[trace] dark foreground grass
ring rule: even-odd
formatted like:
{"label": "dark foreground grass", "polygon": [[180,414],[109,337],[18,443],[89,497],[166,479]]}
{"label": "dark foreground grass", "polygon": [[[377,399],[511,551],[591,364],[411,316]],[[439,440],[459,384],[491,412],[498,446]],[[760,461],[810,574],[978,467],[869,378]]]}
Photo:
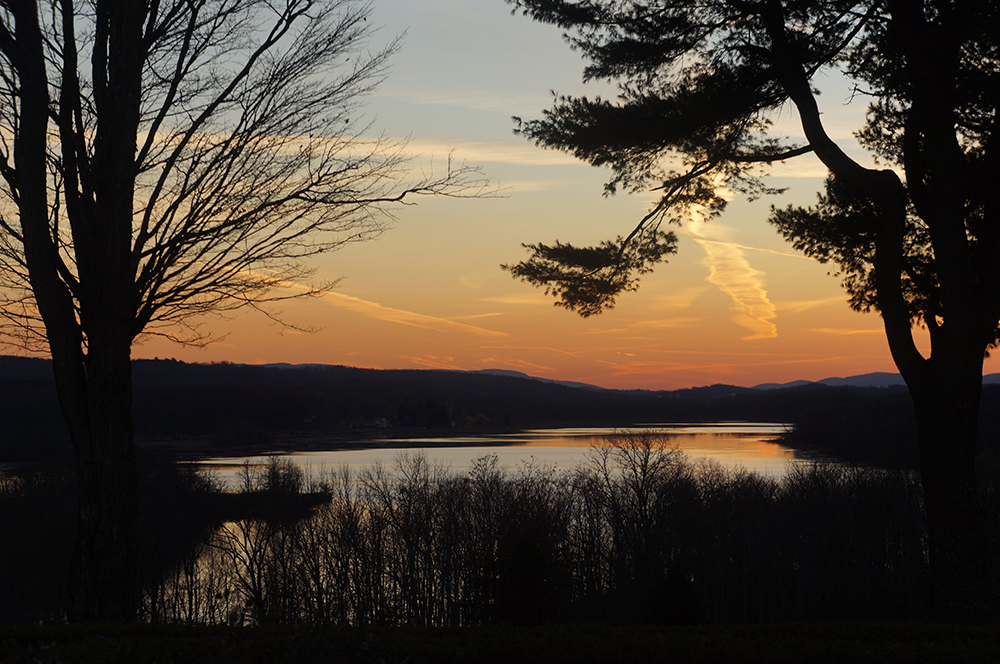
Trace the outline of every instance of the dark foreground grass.
{"label": "dark foreground grass", "polygon": [[802,663],[1000,662],[1000,626],[956,626],[909,624],[820,624],[671,627],[624,627],[569,625],[522,628],[503,626],[464,628],[387,628],[361,629],[318,626],[237,628],[220,627],[87,625],[27,627],[0,627],[0,663],[216,663],[220,664],[293,663],[297,664],[349,662],[397,664],[534,663],[676,662],[681,663]]}

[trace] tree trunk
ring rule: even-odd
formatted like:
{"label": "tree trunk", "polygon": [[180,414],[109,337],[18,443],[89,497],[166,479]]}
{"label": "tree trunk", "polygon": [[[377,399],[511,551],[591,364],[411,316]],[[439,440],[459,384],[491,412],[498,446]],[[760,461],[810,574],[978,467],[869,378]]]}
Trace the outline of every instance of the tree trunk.
{"label": "tree trunk", "polygon": [[[25,257],[34,298],[46,330],[61,409],[73,443],[78,466],[79,498],[78,540],[72,566],[71,601],[68,608],[69,618],[134,619],[136,608],[136,555],[137,483],[132,437],[130,351],[134,318],[134,301],[128,290],[133,284],[129,263],[132,192],[130,182],[120,183],[131,172],[137,112],[107,118],[103,124],[132,139],[121,139],[116,160],[102,157],[103,170],[98,174],[110,181],[98,197],[106,208],[86,219],[71,214],[74,237],[81,240],[77,260],[81,278],[78,286],[85,300],[78,303],[60,273],[61,263],[50,222],[46,160],[51,99],[37,5],[33,2],[11,4],[16,23],[16,49],[12,49],[17,66],[20,127],[14,139],[19,213]],[[131,107],[138,108],[138,85],[132,84]],[[115,98],[120,104],[125,95],[116,93]],[[117,233],[106,232],[112,223]]]}
{"label": "tree trunk", "polygon": [[137,566],[138,479],[134,452],[131,413],[131,370],[128,343],[123,348],[100,354],[92,352],[87,361],[87,425],[72,432],[77,464],[79,488],[78,532],[72,567],[70,617],[74,620],[97,619],[119,621],[135,620],[138,602]]}
{"label": "tree trunk", "polygon": [[928,552],[930,560],[933,602],[950,618],[969,618],[987,610],[984,582],[988,561],[984,510],[978,495],[975,465],[978,417],[982,379],[982,359],[972,366],[937,362],[929,377],[909,384],[916,416],[920,457],[920,469],[928,529]]}
{"label": "tree trunk", "polygon": [[[141,73],[145,56],[142,27],[148,6],[140,0],[98,2],[91,58],[96,120],[90,164],[81,154],[66,154],[76,169],[66,196],[74,242],[82,351],[72,354],[84,367],[83,387],[73,392],[71,384],[63,401],[76,453],[79,482],[79,530],[73,566],[71,618],[134,621],[138,603],[138,549],[137,544],[138,486],[131,411],[131,349],[136,323],[135,269],[131,241],[136,172],[135,157],[142,84]],[[64,72],[62,84],[71,99],[80,98],[79,82],[72,72]],[[72,139],[85,129],[76,124],[67,130],[68,117],[60,129]]]}

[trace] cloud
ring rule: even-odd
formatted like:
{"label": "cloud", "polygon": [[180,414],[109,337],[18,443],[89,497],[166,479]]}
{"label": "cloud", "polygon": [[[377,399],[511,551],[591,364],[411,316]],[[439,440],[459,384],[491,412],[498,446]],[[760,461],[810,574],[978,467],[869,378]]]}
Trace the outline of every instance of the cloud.
{"label": "cloud", "polygon": [[[614,377],[649,375],[663,377],[675,373],[696,373],[700,375],[714,375],[716,380],[721,376],[732,375],[738,376],[744,374],[749,370],[787,366],[818,365],[834,364],[843,360],[842,356],[819,356],[795,358],[789,358],[783,355],[769,355],[757,356],[752,354],[747,357],[759,357],[758,361],[746,361],[732,362],[723,360],[715,361],[659,361],[655,360],[623,363],[599,358],[597,362],[610,368]],[[723,354],[719,356],[741,357],[739,354]],[[701,353],[701,355],[712,355],[712,353]]]}
{"label": "cloud", "polygon": [[422,356],[399,356],[403,359],[416,366],[428,369],[451,370],[455,370],[460,371],[465,369],[454,363],[454,357],[447,357],[443,358],[430,355]]}
{"label": "cloud", "polygon": [[646,329],[671,329],[675,328],[686,327],[700,323],[702,319],[694,317],[681,317],[655,320],[647,320],[634,323],[630,325],[631,328]]}
{"label": "cloud", "polygon": [[[790,178],[814,178],[825,179],[829,174],[828,168],[813,154],[808,154],[798,157],[775,163],[766,168],[767,176]],[[881,169],[887,166],[876,164],[871,154],[859,147],[853,137],[839,139],[835,141],[849,156],[863,166]],[[902,176],[902,171],[898,169],[893,169],[898,171]]]}
{"label": "cloud", "polygon": [[552,305],[552,300],[544,296],[535,294],[514,294],[503,296],[493,296],[481,299],[480,301],[486,302],[516,305]]}
{"label": "cloud", "polygon": [[480,349],[490,351],[512,351],[516,354],[520,355],[526,352],[548,352],[557,355],[563,355],[579,359],[585,359],[586,355],[592,352],[598,352],[607,350],[603,348],[571,350],[561,347],[527,345],[505,344],[497,344],[493,345],[482,345]]}
{"label": "cloud", "polygon": [[330,292],[320,296],[323,301],[332,306],[344,309],[378,320],[400,324],[440,332],[458,333],[484,337],[507,337],[506,333],[487,329],[451,320],[383,306],[383,305],[340,293]]}
{"label": "cloud", "polygon": [[777,326],[772,322],[777,316],[775,305],[771,303],[764,288],[763,273],[750,266],[740,246],[726,241],[727,228],[716,223],[709,225],[699,219],[693,219],[687,223],[688,232],[706,254],[702,262],[709,268],[708,281],[716,286],[731,298],[738,313],[732,320],[752,333],[743,340],[773,338],[777,336]]}
{"label": "cloud", "polygon": [[527,94],[515,95],[499,93],[489,89],[472,90],[465,88],[453,90],[445,90],[416,89],[400,90],[392,93],[379,93],[382,98],[393,98],[404,103],[419,105],[433,105],[476,110],[497,111],[509,116],[523,113],[525,109],[535,109],[547,107],[553,102],[550,95]]}
{"label": "cloud", "polygon": [[[694,235],[693,233],[681,231],[677,235],[690,238],[700,243],[705,242],[710,242],[718,244],[723,244],[737,249],[771,254],[780,256],[800,259],[809,261],[813,261],[814,259],[799,253],[752,246],[733,242],[722,239],[715,239],[707,237],[703,234],[699,236]],[[714,223],[717,227],[717,222]]]}
{"label": "cloud", "polygon": [[506,181],[501,182],[504,193],[511,192],[523,193],[528,192],[544,192],[557,190],[578,185],[578,181],[570,180],[548,179],[536,179],[532,180]]}
{"label": "cloud", "polygon": [[781,302],[777,305],[780,310],[787,313],[799,313],[816,308],[827,306],[833,304],[845,304],[846,301],[843,295],[829,297],[809,300],[801,300]]}
{"label": "cloud", "polygon": [[649,300],[655,305],[657,309],[663,308],[674,309],[686,309],[692,306],[696,299],[710,289],[703,287],[690,287],[674,291],[667,295],[660,295],[654,296]]}
{"label": "cloud", "polygon": [[808,330],[813,333],[840,336],[869,335],[873,334],[880,335],[885,332],[881,329],[865,329],[843,328],[812,328]]}
{"label": "cloud", "polygon": [[455,316],[452,320],[470,320],[493,317],[507,315],[502,312],[486,312],[488,313],[472,314],[460,316]]}
{"label": "cloud", "polygon": [[518,370],[522,370],[545,373],[553,373],[559,371],[554,367],[539,364],[525,360],[499,357],[495,355],[480,360],[480,365],[488,367],[493,367],[500,365],[514,368]]}
{"label": "cloud", "polygon": [[818,158],[811,154],[802,156],[773,164],[766,169],[767,174],[772,177],[795,178],[826,178],[830,171]]}
{"label": "cloud", "polygon": [[542,149],[526,141],[458,141],[445,143],[420,139],[407,140],[406,152],[424,157],[446,158],[450,153],[453,160],[464,161],[475,164],[497,162],[520,165],[545,166],[580,165],[580,161],[571,155],[560,151]]}

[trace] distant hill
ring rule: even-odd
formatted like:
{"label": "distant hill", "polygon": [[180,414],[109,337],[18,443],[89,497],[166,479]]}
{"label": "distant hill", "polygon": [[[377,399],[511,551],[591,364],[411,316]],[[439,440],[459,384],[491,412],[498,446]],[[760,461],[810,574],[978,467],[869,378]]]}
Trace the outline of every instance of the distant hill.
{"label": "distant hill", "polygon": [[813,382],[800,380],[782,384],[774,383],[768,383],[754,386],[754,389],[782,389],[790,387],[797,387],[808,384],[821,384],[831,386],[872,387],[876,388],[898,386],[905,386],[904,382],[899,374],[884,372],[874,372],[865,374],[846,377],[832,377]]}
{"label": "distant hill", "polygon": [[[812,384],[819,384],[831,386],[872,387],[878,388],[887,387],[899,387],[906,386],[900,374],[885,372],[875,372],[866,374],[851,376],[843,378],[835,377],[827,378],[817,381],[798,380],[787,383],[766,383],[753,386],[753,389],[764,390],[792,388]],[[1000,384],[1000,373],[984,374],[983,385],[993,385]]]}
{"label": "distant hill", "polygon": [[602,387],[580,382],[572,381],[564,381],[535,377],[525,373],[511,370],[497,369],[485,369],[481,370],[466,372],[464,373],[474,373],[488,375],[504,376],[534,380],[571,387],[585,389],[600,391],[605,391],[607,388]]}
{"label": "distant hill", "polygon": [[793,382],[783,383],[766,383],[755,385],[750,389],[761,390],[783,389],[793,387],[798,387],[815,384],[814,382],[805,380],[798,380]]}

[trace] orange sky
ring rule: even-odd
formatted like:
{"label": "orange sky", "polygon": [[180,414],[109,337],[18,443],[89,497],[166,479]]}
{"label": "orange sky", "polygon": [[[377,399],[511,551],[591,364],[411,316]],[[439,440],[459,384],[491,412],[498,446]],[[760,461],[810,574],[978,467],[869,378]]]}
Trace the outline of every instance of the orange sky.
{"label": "orange sky", "polygon": [[[370,102],[373,126],[392,136],[409,137],[415,168],[440,168],[449,153],[478,166],[504,190],[498,197],[479,200],[429,199],[396,210],[396,226],[374,242],[351,246],[316,261],[317,281],[343,277],[335,292],[318,299],[284,304],[281,318],[312,333],[284,329],[257,313],[207,323],[223,339],[204,349],[187,348],[152,338],[135,347],[134,357],[173,357],[187,361],[323,363],[381,368],[514,369],[537,376],[622,388],[671,389],[717,383],[749,385],[894,370],[877,316],[850,312],[838,282],[825,267],[796,255],[765,223],[769,205],[811,204],[822,183],[823,169],[811,156],[774,170],[772,185],[789,187],[785,196],[750,203],[737,198],[720,220],[677,229],[681,239],[678,255],[642,280],[639,292],[624,295],[613,310],[588,320],[555,306],[538,290],[513,280],[498,266],[524,257],[519,243],[560,240],[583,244],[627,234],[647,209],[651,197],[601,197],[606,174],[562,154],[538,149],[511,134],[511,114],[534,118],[551,102],[550,89],[569,94],[590,91],[579,83],[581,63],[553,29],[512,15],[501,0],[379,0],[375,4],[378,43],[406,30],[404,46],[387,81]],[[859,153],[850,136],[864,112],[838,80],[825,80],[824,113],[831,132],[847,149]],[[799,131],[790,113],[776,118],[779,130],[793,136]],[[987,371],[1000,371],[1000,366],[988,360]]]}

